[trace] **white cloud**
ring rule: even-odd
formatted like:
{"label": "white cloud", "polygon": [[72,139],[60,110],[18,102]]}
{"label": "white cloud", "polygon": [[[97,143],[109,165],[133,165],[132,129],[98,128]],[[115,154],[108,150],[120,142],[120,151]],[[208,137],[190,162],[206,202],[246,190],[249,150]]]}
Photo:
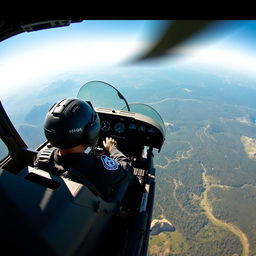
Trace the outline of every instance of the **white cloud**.
{"label": "white cloud", "polygon": [[20,89],[24,86],[32,85],[35,86],[35,83],[47,81],[50,78],[59,74],[60,73],[71,72],[75,72],[79,70],[88,70],[102,66],[114,65],[124,60],[135,52],[139,47],[137,42],[133,41],[109,41],[105,40],[94,42],[86,40],[77,40],[75,41],[71,39],[60,44],[51,44],[38,46],[27,51],[17,54],[11,58],[0,61],[0,80],[2,92],[2,96],[12,91]]}
{"label": "white cloud", "polygon": [[187,50],[186,52],[189,56],[186,62],[191,64],[203,66],[218,69],[221,73],[229,72],[238,73],[254,77],[256,78],[256,54],[253,55],[249,53],[238,48],[233,48],[230,46],[212,46],[208,47],[205,47],[201,49],[193,50]]}

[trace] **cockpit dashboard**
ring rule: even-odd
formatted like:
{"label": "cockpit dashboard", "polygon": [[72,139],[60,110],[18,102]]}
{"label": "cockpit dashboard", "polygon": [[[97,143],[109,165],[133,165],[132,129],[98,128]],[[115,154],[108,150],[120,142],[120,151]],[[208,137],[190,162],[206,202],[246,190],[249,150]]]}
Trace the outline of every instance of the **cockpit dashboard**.
{"label": "cockpit dashboard", "polygon": [[125,155],[130,156],[134,156],[140,152],[144,146],[152,147],[158,149],[160,152],[164,139],[164,132],[159,124],[149,117],[141,114],[122,110],[118,110],[107,108],[94,108],[100,117],[101,125],[101,129],[100,133],[99,144],[102,144],[102,141],[107,137],[111,137],[115,139],[118,143],[118,147]]}

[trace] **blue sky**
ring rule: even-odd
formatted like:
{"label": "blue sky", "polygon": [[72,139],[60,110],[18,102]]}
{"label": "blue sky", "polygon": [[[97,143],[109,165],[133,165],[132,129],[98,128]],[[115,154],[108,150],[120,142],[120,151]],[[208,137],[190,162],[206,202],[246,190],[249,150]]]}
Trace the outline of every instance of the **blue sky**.
{"label": "blue sky", "polygon": [[[160,29],[159,24],[165,21],[123,20],[105,21],[89,20],[78,23],[72,24],[68,27],[58,28],[29,33],[23,33],[7,40],[3,41],[0,45],[0,79],[2,94],[1,98],[25,87],[32,90],[36,84],[51,82],[55,77],[63,75],[67,76],[76,73],[89,73],[96,72],[103,68],[116,66],[145,49],[155,35]],[[223,21],[218,28],[191,42],[182,46],[176,50],[185,57],[177,61],[171,58],[166,58],[148,63],[146,67],[156,68],[176,66],[183,66],[195,68],[200,67],[210,70],[233,74],[242,73],[240,74],[256,77],[256,32],[256,21]]]}
{"label": "blue sky", "polygon": [[35,83],[38,81],[46,81],[61,73],[74,72],[78,72],[86,69],[88,73],[93,68],[99,68],[99,66],[104,66],[113,65],[127,57],[131,52],[135,52],[141,42],[138,42],[141,31],[145,25],[146,21],[83,21],[85,22],[72,24],[68,27],[40,31],[33,33],[23,33],[18,35],[3,42],[0,47],[0,76],[1,84],[4,85],[4,92],[9,90],[11,87],[15,88],[22,85]]}

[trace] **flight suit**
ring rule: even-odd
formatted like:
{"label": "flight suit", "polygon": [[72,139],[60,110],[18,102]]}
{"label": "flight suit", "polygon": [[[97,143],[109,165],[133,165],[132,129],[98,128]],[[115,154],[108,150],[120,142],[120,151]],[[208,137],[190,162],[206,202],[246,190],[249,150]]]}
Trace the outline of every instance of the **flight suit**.
{"label": "flight suit", "polygon": [[59,169],[65,170],[61,175],[61,176],[86,185],[101,196],[104,200],[111,201],[116,200],[121,201],[125,193],[129,183],[133,175],[133,168],[131,164],[129,159],[116,148],[113,148],[109,156],[103,155],[96,157],[92,155],[84,153],[76,153],[59,156],[57,148],[54,152],[54,165]]}

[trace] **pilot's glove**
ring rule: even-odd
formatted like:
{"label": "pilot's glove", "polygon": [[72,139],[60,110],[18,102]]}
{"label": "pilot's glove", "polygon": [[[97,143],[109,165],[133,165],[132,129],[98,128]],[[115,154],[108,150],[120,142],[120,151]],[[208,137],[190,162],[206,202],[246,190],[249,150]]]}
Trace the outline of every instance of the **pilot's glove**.
{"label": "pilot's glove", "polygon": [[111,138],[106,137],[105,141],[103,141],[103,145],[108,152],[109,150],[110,156],[110,157],[116,161],[120,166],[121,169],[130,172],[128,173],[133,173],[133,168],[130,159],[128,158],[121,152],[117,149],[117,143],[114,139],[110,137]]}
{"label": "pilot's glove", "polygon": [[117,142],[112,138],[106,137],[105,141],[103,141],[103,145],[107,151],[111,152],[113,149],[117,147]]}

